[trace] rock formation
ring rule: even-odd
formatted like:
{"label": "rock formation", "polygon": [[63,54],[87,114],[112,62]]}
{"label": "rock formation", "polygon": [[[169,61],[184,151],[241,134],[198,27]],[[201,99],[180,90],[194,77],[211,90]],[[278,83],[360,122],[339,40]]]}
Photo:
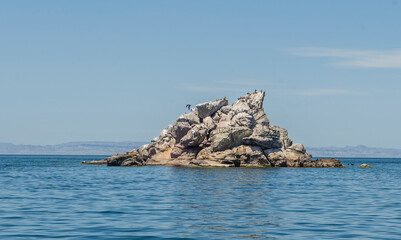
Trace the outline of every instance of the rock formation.
{"label": "rock formation", "polygon": [[120,154],[98,161],[93,161],[86,164],[96,164],[105,163],[109,166],[131,166],[154,165],[239,167],[343,167],[340,161],[335,159],[320,159],[312,161],[303,144],[293,144],[286,130],[277,126],[271,126],[263,108],[265,93],[256,91],[239,98],[230,107],[226,98],[221,99],[196,105],[189,113],[181,115],[174,123],[161,131],[160,135],[147,144],[125,154]]}

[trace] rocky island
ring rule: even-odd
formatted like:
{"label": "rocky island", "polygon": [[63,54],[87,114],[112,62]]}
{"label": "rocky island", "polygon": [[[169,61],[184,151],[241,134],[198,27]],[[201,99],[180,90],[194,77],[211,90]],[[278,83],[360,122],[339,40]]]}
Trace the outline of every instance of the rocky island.
{"label": "rocky island", "polygon": [[147,144],[124,154],[118,154],[102,160],[82,163],[89,164],[106,164],[110,166],[132,166],[155,165],[187,166],[243,167],[344,167],[338,159],[321,159],[311,160],[312,156],[307,153],[305,147],[299,143],[293,144],[286,129],[271,125],[263,109],[263,104],[265,93],[256,91],[239,98],[230,106],[226,98],[199,104],[188,113],[181,115],[174,123],[161,131],[160,135]]}

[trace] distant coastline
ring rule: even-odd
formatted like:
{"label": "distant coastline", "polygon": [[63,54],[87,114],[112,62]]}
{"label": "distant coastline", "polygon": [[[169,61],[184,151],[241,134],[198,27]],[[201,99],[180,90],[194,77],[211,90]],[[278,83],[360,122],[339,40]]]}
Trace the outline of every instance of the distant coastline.
{"label": "distant coastline", "polygon": [[381,148],[369,147],[362,145],[356,146],[334,147],[307,147],[308,152],[314,157],[333,157],[337,158],[342,157],[379,158],[401,158],[401,149],[387,148]]}
{"label": "distant coastline", "polygon": [[[133,149],[137,148],[146,143],[147,142],[135,141],[114,142],[94,141],[82,141],[80,142],[74,142],[52,145],[29,145],[6,143],[0,143],[0,154],[21,154],[44,155],[110,155],[120,153],[124,153]],[[307,147],[308,152],[313,155],[313,157],[352,157],[378,158],[401,158],[401,149],[368,147],[363,145],[356,146],[334,147]]]}
{"label": "distant coastline", "polygon": [[29,145],[6,143],[0,143],[0,154],[21,154],[44,155],[110,155],[120,153],[124,153],[130,150],[137,148],[146,142],[132,141],[114,142],[90,141],[85,142],[72,142],[60,144],[52,145]]}

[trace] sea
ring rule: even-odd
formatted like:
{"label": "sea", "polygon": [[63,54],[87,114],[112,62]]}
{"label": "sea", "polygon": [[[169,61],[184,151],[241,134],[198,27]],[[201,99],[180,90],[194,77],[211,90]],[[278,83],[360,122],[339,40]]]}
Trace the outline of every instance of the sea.
{"label": "sea", "polygon": [[[82,165],[82,161],[98,160],[108,156],[49,156],[27,155],[0,155],[0,239],[207,239],[401,239],[401,159],[355,158],[340,158],[346,168],[207,168],[154,166],[134,167],[108,167],[104,165]],[[357,168],[361,163],[367,163],[374,168]]]}

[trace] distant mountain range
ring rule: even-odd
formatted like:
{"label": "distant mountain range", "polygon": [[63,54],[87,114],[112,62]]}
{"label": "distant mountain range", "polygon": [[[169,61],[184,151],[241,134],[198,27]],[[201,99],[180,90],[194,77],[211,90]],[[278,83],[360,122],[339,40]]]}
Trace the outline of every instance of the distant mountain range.
{"label": "distant mountain range", "polygon": [[[118,142],[111,142],[91,141],[89,142],[71,142],[62,144],[50,145],[18,145],[10,143],[0,143],[0,154],[32,154],[55,155],[111,155],[119,153],[124,153],[147,143],[145,142],[136,142],[132,141]],[[307,151],[315,157],[370,157],[393,158],[401,158],[401,149],[381,148],[368,147],[366,146],[361,145],[357,146],[335,147],[307,147]]]}
{"label": "distant mountain range", "polygon": [[379,148],[369,147],[362,145],[357,146],[335,147],[307,147],[307,152],[314,157],[359,157],[376,158],[374,157],[381,158],[401,158],[401,149],[383,148]]}
{"label": "distant mountain range", "polygon": [[92,141],[90,142],[71,142],[62,144],[52,145],[19,145],[8,143],[0,143],[0,154],[32,154],[55,155],[111,155],[119,153],[124,153],[130,150],[137,148],[146,142],[132,142],[128,141],[124,142],[108,142]]}

